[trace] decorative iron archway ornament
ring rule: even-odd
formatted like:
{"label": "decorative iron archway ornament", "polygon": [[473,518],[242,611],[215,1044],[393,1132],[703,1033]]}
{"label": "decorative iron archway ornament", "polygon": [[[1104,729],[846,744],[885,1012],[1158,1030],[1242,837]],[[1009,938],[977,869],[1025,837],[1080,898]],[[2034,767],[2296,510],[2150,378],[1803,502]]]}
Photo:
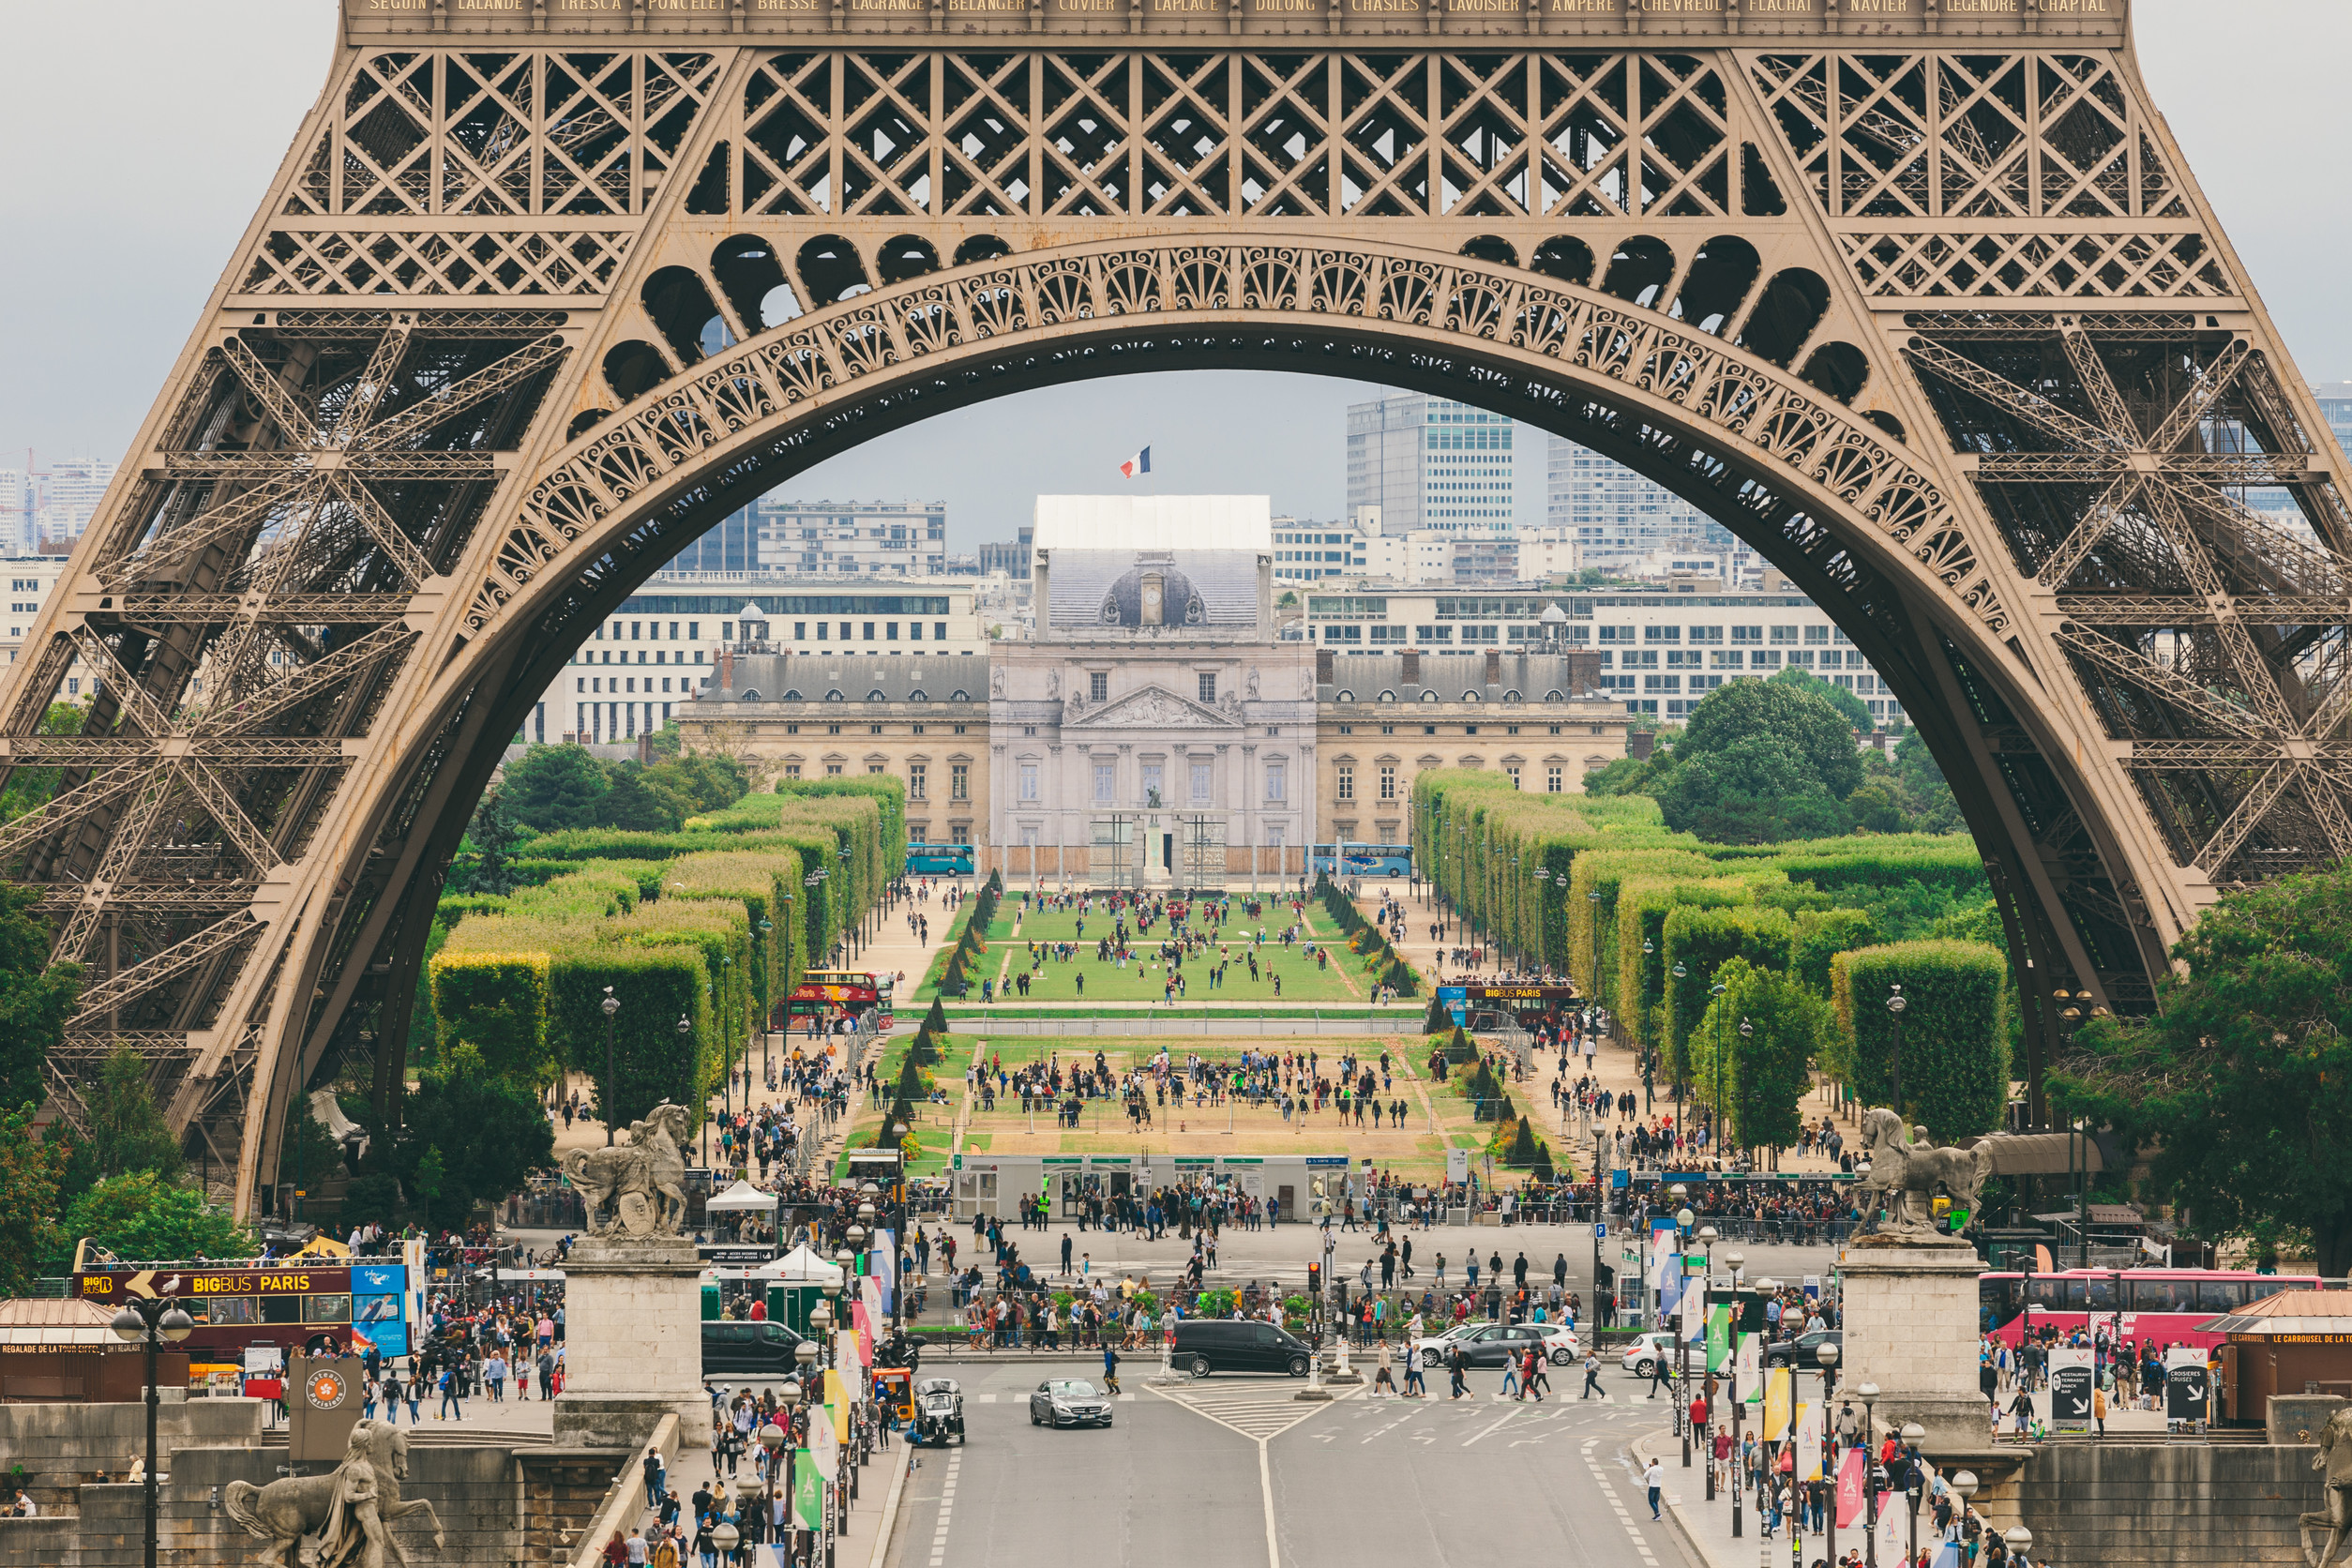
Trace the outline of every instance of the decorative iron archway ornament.
{"label": "decorative iron archway ornament", "polygon": [[[240,1211],[257,1206],[295,1092],[355,1050],[392,1101],[439,876],[503,747],[583,634],[701,529],[812,463],[884,431],[1013,391],[1143,369],[1235,366],[1338,374],[1462,398],[1580,441],[1677,490],[1752,542],[1834,615],[1920,725],[1962,801],[2021,961],[2030,1079],[2058,1028],[2053,990],[2144,1010],[2169,945],[2222,887],[2339,860],[2352,843],[2344,461],[2132,67],[2123,0],[2041,6],[1543,0],[1496,10],[1470,0],[1128,0],[799,1],[352,1],[329,82],[0,696],[0,767],[63,769],[52,804],[0,829],[0,863],[37,884],[89,988],[48,1080],[63,1115],[115,1038],[147,1050],[174,1119],[236,1164]],[[89,706],[78,736],[41,732],[67,681]]]}

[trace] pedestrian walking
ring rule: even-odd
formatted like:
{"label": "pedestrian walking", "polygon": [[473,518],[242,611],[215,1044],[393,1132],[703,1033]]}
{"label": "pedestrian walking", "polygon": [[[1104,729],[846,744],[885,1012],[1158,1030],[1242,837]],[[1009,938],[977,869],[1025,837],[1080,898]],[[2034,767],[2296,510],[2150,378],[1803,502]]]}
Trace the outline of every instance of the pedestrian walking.
{"label": "pedestrian walking", "polygon": [[1652,1456],[1643,1473],[1653,1521],[1661,1518],[1662,1491],[1665,1476],[1664,1469],[1660,1460]]}
{"label": "pedestrian walking", "polygon": [[1387,1340],[1383,1336],[1377,1344],[1377,1372],[1371,1395],[1377,1398],[1384,1388],[1392,1397],[1398,1394],[1392,1373],[1392,1349]]}
{"label": "pedestrian walking", "polygon": [[1599,1380],[1600,1364],[1596,1353],[1589,1350],[1584,1364],[1585,1379],[1581,1398],[1589,1399],[1601,1391]]}
{"label": "pedestrian walking", "polygon": [[1467,1363],[1466,1353],[1458,1344],[1449,1345],[1447,1351],[1447,1363],[1450,1378],[1450,1398],[1456,1400],[1466,1396],[1468,1393],[1465,1377]]}

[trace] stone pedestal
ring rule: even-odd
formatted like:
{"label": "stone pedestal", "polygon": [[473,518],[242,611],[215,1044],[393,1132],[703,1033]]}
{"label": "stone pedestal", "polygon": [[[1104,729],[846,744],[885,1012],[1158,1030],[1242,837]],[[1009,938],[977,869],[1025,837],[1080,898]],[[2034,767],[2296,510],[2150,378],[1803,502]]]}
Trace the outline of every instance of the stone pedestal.
{"label": "stone pedestal", "polygon": [[1927,1241],[1916,1242],[1871,1237],[1845,1248],[1839,1265],[1844,1295],[1842,1357],[1837,1382],[1842,1395],[1872,1381],[1881,1390],[1875,1405],[1876,1420],[1896,1429],[1914,1421],[1926,1431],[1925,1451],[1947,1455],[1984,1450],[1990,1440],[1989,1405],[1980,1389],[1978,1279],[1984,1266],[1972,1248]]}
{"label": "stone pedestal", "polygon": [[707,1446],[710,1432],[709,1403],[701,1379],[701,1263],[692,1240],[677,1236],[586,1238],[573,1247],[565,1262],[565,1380],[553,1410],[554,1442],[567,1448],[636,1448],[647,1441],[663,1412],[675,1411],[680,1417],[678,1442],[684,1447]]}

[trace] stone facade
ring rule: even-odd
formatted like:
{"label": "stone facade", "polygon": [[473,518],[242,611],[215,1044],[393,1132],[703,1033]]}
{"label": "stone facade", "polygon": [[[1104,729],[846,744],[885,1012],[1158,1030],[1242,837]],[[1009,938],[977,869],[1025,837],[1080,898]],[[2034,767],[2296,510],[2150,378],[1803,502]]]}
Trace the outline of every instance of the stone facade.
{"label": "stone facade", "polygon": [[997,645],[989,666],[991,858],[1012,886],[1242,887],[1296,882],[1316,831],[1316,687],[1312,648],[1278,639],[1273,603],[1270,511],[1264,497],[1042,497],[1033,564],[1037,640]]}
{"label": "stone facade", "polygon": [[1850,1390],[1873,1381],[1882,1390],[1876,1406],[1877,1420],[1894,1428],[1915,1421],[1927,1430],[1926,1448],[1934,1454],[1955,1454],[1982,1450],[1989,1444],[1989,1407],[1980,1389],[1978,1279],[1984,1264],[1968,1247],[1910,1245],[1846,1247],[1838,1264],[1844,1288],[1841,1387]]}
{"label": "stone facade", "polygon": [[720,654],[716,687],[676,711],[685,746],[724,752],[744,759],[762,779],[890,775],[907,785],[909,842],[988,844],[988,660],[984,655],[954,654],[910,660],[833,654]]}
{"label": "stone facade", "polygon": [[665,1410],[678,1412],[681,1446],[709,1445],[709,1401],[701,1381],[701,1262],[691,1239],[669,1236],[622,1239],[589,1238],[575,1245],[565,1263],[567,1331],[565,1382],[554,1410],[554,1435],[558,1444],[600,1449],[637,1448],[646,1441]]}
{"label": "stone facade", "polygon": [[1513,777],[1519,789],[1534,792],[1580,793],[1585,773],[1624,756],[1627,718],[1622,703],[1600,695],[1597,659],[1590,654],[1466,653],[1345,654],[1324,649],[1317,652],[1318,817],[1323,840],[1398,845],[1410,841],[1412,780],[1422,772],[1440,768],[1499,769]]}

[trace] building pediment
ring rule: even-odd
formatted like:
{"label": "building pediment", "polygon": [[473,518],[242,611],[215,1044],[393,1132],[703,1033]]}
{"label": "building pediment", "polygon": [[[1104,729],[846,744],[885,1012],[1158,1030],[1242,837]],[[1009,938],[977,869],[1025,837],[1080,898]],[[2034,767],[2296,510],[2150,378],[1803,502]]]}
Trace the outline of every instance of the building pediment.
{"label": "building pediment", "polygon": [[1108,701],[1078,717],[1065,719],[1063,730],[1095,731],[1156,729],[1230,730],[1240,728],[1240,719],[1154,685]]}

